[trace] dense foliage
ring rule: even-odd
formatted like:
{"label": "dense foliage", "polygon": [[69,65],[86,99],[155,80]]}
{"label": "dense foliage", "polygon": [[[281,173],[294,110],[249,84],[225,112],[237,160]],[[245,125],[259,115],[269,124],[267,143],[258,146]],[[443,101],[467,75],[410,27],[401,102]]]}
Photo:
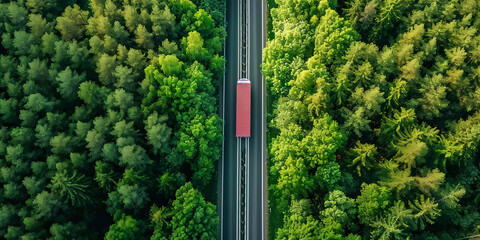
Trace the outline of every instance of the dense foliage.
{"label": "dense foliage", "polygon": [[215,236],[219,223],[215,205],[208,201],[216,201],[215,192],[210,190],[216,181],[215,165],[221,151],[221,121],[217,115],[218,86],[224,70],[224,60],[221,53],[225,36],[223,17],[225,2],[218,0],[107,0],[76,1],[32,0],[0,1],[0,235],[6,239],[172,239],[210,239]]}
{"label": "dense foliage", "polygon": [[480,92],[480,6],[476,0],[354,0],[340,1],[314,0],[276,0],[271,12],[271,36],[264,51],[263,67],[271,109],[268,116],[269,128],[269,173],[270,227],[271,239],[454,239],[478,234],[480,222],[479,196]]}

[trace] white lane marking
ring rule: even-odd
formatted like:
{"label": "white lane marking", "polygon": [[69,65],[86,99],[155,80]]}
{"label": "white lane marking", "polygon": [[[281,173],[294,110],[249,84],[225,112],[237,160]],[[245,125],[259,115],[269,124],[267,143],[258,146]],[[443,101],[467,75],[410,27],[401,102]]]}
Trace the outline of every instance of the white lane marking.
{"label": "white lane marking", "polygon": [[[246,148],[248,156],[246,159],[245,173],[246,183],[245,200],[246,204],[245,213],[245,223],[246,239],[249,239],[249,209],[250,211],[249,204],[249,180],[250,174],[249,163],[250,159],[249,144],[249,140],[247,137],[246,144]],[[246,71],[246,76],[250,77],[250,69],[251,55],[249,51],[250,49],[250,36],[252,35],[250,32],[250,0],[243,0],[247,2],[246,3],[245,13],[246,21],[246,26],[245,30],[246,38],[246,52],[247,56]],[[256,79],[251,79],[251,81],[256,81]]]}
{"label": "white lane marking", "polygon": [[[220,183],[221,181],[221,187],[220,192],[221,190],[220,212],[220,222],[221,228],[220,235],[220,239],[223,240],[223,236],[224,226],[223,222],[224,210],[224,175],[225,167],[224,169],[225,141],[225,85],[226,65],[227,51],[226,44],[227,40],[225,37],[224,46],[224,70],[225,70],[222,81],[222,118],[223,122],[222,127],[222,135],[223,137],[222,142],[222,146],[221,169],[221,178]],[[229,4],[227,4],[224,9],[224,21],[225,31],[227,28],[226,10],[228,6],[228,5]]]}
{"label": "white lane marking", "polygon": [[239,138],[235,138],[237,139],[237,159],[236,157],[237,163],[237,196],[236,200],[237,204],[236,208],[237,210],[237,222],[236,226],[237,232],[237,238],[235,239],[240,239],[240,230],[239,225],[241,220],[240,213],[240,202],[238,197],[240,194],[240,183],[238,180],[238,179],[240,176],[240,164],[241,152],[240,154],[238,150],[241,146],[240,147],[241,143],[239,140]]}
{"label": "white lane marking", "polygon": [[[239,148],[239,142],[237,137],[237,149],[236,147],[237,155],[236,161],[237,167],[237,174],[236,183],[237,187],[236,196],[236,215],[237,219],[236,230],[236,239],[239,240],[240,238],[240,229],[239,227],[241,218],[240,217],[240,198],[239,200],[240,194],[239,196],[240,190],[240,184],[239,180],[240,174]],[[239,35],[238,33],[241,28],[241,10],[240,1],[237,1],[237,44],[241,44],[241,32]],[[241,50],[237,45],[237,78],[234,82],[240,78]],[[236,100],[235,102],[235,107],[236,105]],[[236,92],[235,95],[236,97]]]}
{"label": "white lane marking", "polygon": [[[261,148],[262,154],[262,158],[261,156],[262,162],[262,240],[264,240],[266,236],[265,235],[266,230],[265,213],[266,215],[265,208],[266,203],[265,200],[266,190],[265,179],[267,176],[265,169],[266,169],[266,158],[265,153],[266,155],[265,144],[265,124],[266,120],[265,111],[265,81],[262,73],[261,75],[262,89],[262,144],[261,142],[262,150]],[[263,62],[263,50],[265,47],[265,23],[266,25],[265,16],[265,5],[266,1],[262,0],[262,64]]]}
{"label": "white lane marking", "polygon": [[246,162],[245,160],[246,166],[246,180],[245,203],[246,201],[245,219],[246,239],[249,239],[248,223],[249,215],[249,171],[249,159],[250,154],[249,149],[249,138],[246,138],[246,142],[245,146],[246,150]]}

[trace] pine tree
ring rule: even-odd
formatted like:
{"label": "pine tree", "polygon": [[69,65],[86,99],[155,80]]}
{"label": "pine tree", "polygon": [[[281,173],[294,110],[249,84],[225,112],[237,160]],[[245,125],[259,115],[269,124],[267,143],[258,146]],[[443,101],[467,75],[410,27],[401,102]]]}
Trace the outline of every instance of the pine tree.
{"label": "pine tree", "polygon": [[459,202],[462,197],[466,194],[466,190],[463,188],[458,184],[456,185],[446,184],[445,188],[438,191],[438,193],[440,197],[439,202],[443,204],[445,207],[453,209],[458,207],[460,206]]}
{"label": "pine tree", "polygon": [[82,11],[79,6],[75,4],[73,8],[69,6],[67,7],[61,17],[58,17],[57,24],[56,28],[59,30],[62,35],[62,39],[67,41],[73,39],[82,40],[84,34],[86,30],[86,26],[88,22],[88,11]]}
{"label": "pine tree", "polygon": [[51,182],[49,186],[53,192],[57,193],[66,200],[65,201],[70,203],[74,206],[88,206],[95,202],[91,195],[92,193],[91,186],[88,180],[85,175],[82,175],[75,171],[71,175],[66,172],[68,171],[64,170],[56,173]]}
{"label": "pine tree", "polygon": [[372,225],[374,229],[371,233],[371,234],[374,239],[382,240],[399,239],[403,239],[401,238],[402,232],[402,225],[398,218],[394,216],[390,215],[389,216],[383,217],[375,221]]}
{"label": "pine tree", "polygon": [[433,224],[435,219],[439,216],[440,216],[441,211],[438,207],[438,203],[437,202],[436,204],[434,199],[426,198],[426,200],[423,194],[419,196],[421,197],[411,202],[409,200],[409,205],[413,210],[417,229],[421,230],[425,229],[426,225],[425,226],[426,223]]}
{"label": "pine tree", "polygon": [[347,166],[351,167],[355,167],[357,171],[359,176],[362,176],[362,170],[366,171],[362,169],[370,170],[374,165],[375,163],[375,158],[378,154],[376,146],[373,144],[369,144],[367,143],[363,144],[359,141],[358,140],[355,146],[352,150],[351,155],[353,159],[349,165]]}

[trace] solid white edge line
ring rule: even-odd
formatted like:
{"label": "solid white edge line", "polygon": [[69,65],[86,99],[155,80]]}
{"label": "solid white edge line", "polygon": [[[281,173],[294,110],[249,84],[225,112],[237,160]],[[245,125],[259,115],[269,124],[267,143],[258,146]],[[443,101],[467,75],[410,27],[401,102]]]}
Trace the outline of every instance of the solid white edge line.
{"label": "solid white edge line", "polygon": [[245,203],[246,201],[245,219],[246,219],[245,223],[246,235],[246,239],[249,239],[248,223],[249,215],[249,165],[250,157],[249,159],[250,154],[249,149],[249,138],[246,138],[245,148],[246,148],[246,157],[246,180]]}
{"label": "solid white edge line", "polygon": [[[239,154],[238,149],[239,148],[241,144],[238,137],[237,139],[236,137],[237,143],[237,158],[236,156],[237,164],[237,189],[236,194],[237,192],[236,205],[236,213],[237,211],[236,218],[238,223],[240,223],[241,220],[239,216],[240,216],[240,202],[238,196],[240,196],[240,191],[238,178],[240,177],[239,160],[241,158],[241,154]],[[239,224],[236,224],[236,228],[237,238],[238,240],[240,237],[240,231]]]}
{"label": "solid white edge line", "polygon": [[[246,158],[245,169],[246,167],[245,176],[245,186],[246,184],[245,199],[246,204],[245,207],[245,223],[246,239],[249,239],[249,209],[250,211],[249,204],[249,180],[250,174],[249,163],[250,159],[249,144],[249,137],[246,140],[246,148],[248,156]],[[250,28],[250,0],[243,0],[247,2],[246,3],[246,10],[245,8],[246,14],[246,51],[247,57],[246,70],[246,74],[250,79],[250,69],[251,55],[249,51],[250,49],[250,35],[251,37]],[[251,118],[250,121],[251,123]]]}
{"label": "solid white edge line", "polygon": [[[267,176],[266,172],[265,139],[265,123],[266,125],[265,106],[265,82],[263,74],[261,74],[262,82],[262,144],[261,142],[262,148],[262,240],[266,239],[265,233],[266,235],[266,229],[265,214],[266,216],[265,207],[266,203],[265,200],[266,190],[265,179]],[[265,47],[265,26],[266,22],[265,9],[266,0],[262,0],[262,65],[263,63],[263,51]]]}
{"label": "solid white edge line", "polygon": [[[240,171],[239,146],[239,142],[237,137],[237,150],[236,148],[237,156],[236,160],[237,162],[237,174],[236,181],[237,185],[236,198],[236,215],[237,213],[236,220],[236,239],[239,240],[240,238],[240,230],[239,226],[240,222],[240,199],[239,201],[240,194],[239,196],[240,190],[239,181],[240,175]],[[237,33],[240,32],[237,35],[237,44],[241,44],[241,31],[238,31],[241,29],[241,21],[239,21],[241,17],[241,8],[240,4],[241,0],[237,2]],[[241,75],[240,74],[241,54],[241,50],[237,45],[237,78],[235,82],[239,79]]]}
{"label": "solid white edge line", "polygon": [[[223,219],[224,213],[224,175],[225,167],[224,169],[225,150],[224,152],[225,146],[225,87],[226,65],[226,56],[227,50],[226,48],[227,36],[224,40],[224,47],[223,45],[224,53],[224,73],[222,81],[222,122],[223,120],[222,127],[222,135],[223,137],[222,142],[222,146],[221,169],[221,187],[220,216],[220,240],[223,240],[224,223]],[[226,4],[224,10],[224,22],[225,30],[227,30],[227,24],[226,11],[228,4]]]}

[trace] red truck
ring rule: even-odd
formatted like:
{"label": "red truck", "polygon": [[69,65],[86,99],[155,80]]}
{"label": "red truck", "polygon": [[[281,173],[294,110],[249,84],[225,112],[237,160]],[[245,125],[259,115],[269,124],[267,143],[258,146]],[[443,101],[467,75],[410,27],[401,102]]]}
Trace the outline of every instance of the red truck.
{"label": "red truck", "polygon": [[250,138],[251,103],[251,82],[247,79],[239,79],[237,83],[237,87],[236,110],[236,137]]}

